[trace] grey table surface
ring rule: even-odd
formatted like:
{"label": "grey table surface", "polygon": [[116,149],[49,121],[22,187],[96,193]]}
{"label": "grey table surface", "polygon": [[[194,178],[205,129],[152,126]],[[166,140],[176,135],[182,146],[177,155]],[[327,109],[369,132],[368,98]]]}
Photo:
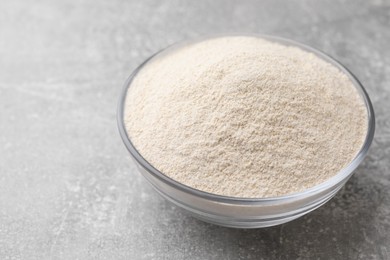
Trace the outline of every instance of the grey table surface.
{"label": "grey table surface", "polygon": [[[2,1],[0,3],[0,259],[390,259],[390,12],[390,1],[278,1],[178,1],[106,1],[102,0],[64,1]],[[265,229],[241,230],[215,226],[195,219],[158,196],[135,169],[119,136],[116,125],[116,105],[123,84],[128,75],[147,57],[158,50],[177,41],[205,34],[223,32],[250,32],[277,35],[293,39],[321,49],[339,60],[355,73],[366,88],[373,102],[377,120],[376,136],[368,156],[342,191],[327,204],[315,211],[290,223]]]}

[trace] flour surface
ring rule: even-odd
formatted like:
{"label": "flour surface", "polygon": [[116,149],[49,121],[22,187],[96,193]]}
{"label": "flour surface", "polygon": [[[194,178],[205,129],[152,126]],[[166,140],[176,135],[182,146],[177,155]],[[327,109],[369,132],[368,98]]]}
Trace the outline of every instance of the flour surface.
{"label": "flour surface", "polygon": [[143,68],[135,78],[128,91],[125,108],[125,124],[130,140],[143,157],[158,170],[177,181],[194,188],[216,194],[238,197],[248,197],[257,198],[279,196],[301,191],[326,181],[351,162],[363,144],[367,129],[367,114],[363,101],[348,77],[337,68],[314,55],[296,47],[289,47],[253,37],[232,36],[212,39],[185,46],[165,55],[158,56]]}

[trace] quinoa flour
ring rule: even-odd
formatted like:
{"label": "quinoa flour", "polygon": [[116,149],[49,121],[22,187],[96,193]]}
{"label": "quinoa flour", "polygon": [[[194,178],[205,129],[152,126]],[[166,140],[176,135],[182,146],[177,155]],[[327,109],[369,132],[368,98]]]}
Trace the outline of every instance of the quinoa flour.
{"label": "quinoa flour", "polygon": [[301,191],[326,181],[351,162],[363,144],[367,129],[367,114],[364,103],[349,78],[336,67],[308,52],[296,47],[289,47],[254,37],[231,36],[211,39],[185,46],[156,57],[139,71],[128,90],[125,107],[125,123],[129,138],[142,156],[158,170],[175,180],[196,189],[220,195],[257,198],[279,196]]}

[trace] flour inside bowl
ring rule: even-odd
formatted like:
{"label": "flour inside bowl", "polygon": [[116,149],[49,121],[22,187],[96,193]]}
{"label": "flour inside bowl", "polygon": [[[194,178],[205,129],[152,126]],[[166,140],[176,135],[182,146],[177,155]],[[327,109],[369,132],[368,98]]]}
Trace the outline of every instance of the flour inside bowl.
{"label": "flour inside bowl", "polygon": [[179,182],[199,190],[226,196],[259,198],[279,196],[302,191],[321,183],[335,175],[352,161],[363,144],[367,130],[367,113],[364,102],[348,77],[336,67],[313,54],[296,47],[291,47],[253,37],[231,36],[207,40],[179,47],[157,56],[149,62],[138,72],[130,86],[126,98],[124,119],[129,138],[141,155],[159,171]]}

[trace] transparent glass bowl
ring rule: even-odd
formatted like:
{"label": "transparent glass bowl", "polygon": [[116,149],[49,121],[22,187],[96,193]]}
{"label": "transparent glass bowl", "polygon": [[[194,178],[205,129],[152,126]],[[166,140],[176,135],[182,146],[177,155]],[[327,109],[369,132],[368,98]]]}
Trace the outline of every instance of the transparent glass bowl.
{"label": "transparent glass bowl", "polygon": [[223,226],[239,228],[255,228],[266,227],[280,224],[290,221],[310,212],[324,204],[336,194],[352,175],[354,171],[364,158],[372,142],[375,129],[375,121],[373,107],[367,94],[360,82],[345,67],[335,60],[322,52],[305,45],[289,40],[273,36],[257,35],[250,35],[289,46],[295,46],[312,53],[337,67],[349,77],[360,94],[366,106],[368,117],[368,129],[364,143],[357,155],[348,166],[343,169],[333,177],[318,185],[304,191],[283,196],[268,198],[242,198],[223,196],[209,193],[189,187],[170,178],[159,171],[146,161],[133,145],[126,132],[124,121],[124,109],[127,92],[136,74],[156,55],[164,55],[181,46],[205,40],[206,38],[176,44],[155,54],[138,67],[128,79],[125,84],[119,102],[117,118],[120,135],[133,160],[142,174],[162,196],[179,206],[187,210],[194,216],[207,222]]}

